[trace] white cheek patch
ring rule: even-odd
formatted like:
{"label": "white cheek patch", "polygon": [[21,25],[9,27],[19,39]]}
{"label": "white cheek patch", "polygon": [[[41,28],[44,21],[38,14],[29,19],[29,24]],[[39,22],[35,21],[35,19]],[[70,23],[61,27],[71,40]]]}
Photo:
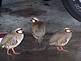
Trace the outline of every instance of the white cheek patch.
{"label": "white cheek patch", "polygon": [[66,32],[72,32],[70,30],[66,30]]}
{"label": "white cheek patch", "polygon": [[35,22],[35,20],[32,20],[32,22]]}
{"label": "white cheek patch", "polygon": [[38,20],[35,16],[33,19]]}
{"label": "white cheek patch", "polygon": [[22,33],[22,30],[19,30],[18,33]]}

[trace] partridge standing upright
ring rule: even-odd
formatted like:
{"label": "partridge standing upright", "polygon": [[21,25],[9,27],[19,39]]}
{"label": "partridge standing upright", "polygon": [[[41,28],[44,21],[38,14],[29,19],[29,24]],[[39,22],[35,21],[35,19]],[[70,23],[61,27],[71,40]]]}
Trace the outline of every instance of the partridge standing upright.
{"label": "partridge standing upright", "polygon": [[20,44],[24,37],[23,30],[20,28],[15,29],[17,30],[12,31],[12,32],[7,34],[2,40],[0,44],[1,47],[2,45],[2,48],[6,48],[7,50],[7,54],[10,55],[11,55],[9,51],[10,51],[10,48],[14,54],[18,54],[20,53],[16,53],[14,49],[16,47]]}
{"label": "partridge standing upright", "polygon": [[41,45],[42,39],[45,34],[45,29],[46,31],[45,27],[46,29],[45,24],[44,22],[39,20],[40,19],[34,18],[32,18],[31,22],[32,20],[32,35],[35,36],[33,37],[37,39],[39,45]]}

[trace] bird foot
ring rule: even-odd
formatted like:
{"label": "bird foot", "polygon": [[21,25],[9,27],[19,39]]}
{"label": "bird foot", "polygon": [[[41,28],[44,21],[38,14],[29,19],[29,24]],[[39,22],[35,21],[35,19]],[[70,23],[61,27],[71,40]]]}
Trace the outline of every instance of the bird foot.
{"label": "bird foot", "polygon": [[19,53],[15,53],[17,52],[13,53],[16,55],[21,54]]}
{"label": "bird foot", "polygon": [[57,50],[61,52],[68,52],[70,51],[66,50],[62,47],[58,48],[60,47],[57,47]]}
{"label": "bird foot", "polygon": [[13,54],[8,53],[6,54],[11,56]]}
{"label": "bird foot", "polygon": [[67,50],[60,50],[63,52],[70,52]]}

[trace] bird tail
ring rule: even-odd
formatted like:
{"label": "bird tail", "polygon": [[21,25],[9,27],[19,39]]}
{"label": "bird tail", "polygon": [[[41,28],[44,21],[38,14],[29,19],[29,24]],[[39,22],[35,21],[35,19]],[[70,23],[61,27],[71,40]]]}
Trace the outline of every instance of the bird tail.
{"label": "bird tail", "polygon": [[39,38],[38,41],[39,45],[42,41],[42,38]]}
{"label": "bird tail", "polygon": [[0,44],[0,49],[3,48],[4,48],[3,44]]}

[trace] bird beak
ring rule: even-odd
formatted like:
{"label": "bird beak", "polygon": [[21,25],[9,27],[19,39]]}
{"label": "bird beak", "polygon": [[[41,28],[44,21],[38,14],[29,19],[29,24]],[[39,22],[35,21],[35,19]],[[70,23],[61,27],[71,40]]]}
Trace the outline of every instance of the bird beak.
{"label": "bird beak", "polygon": [[31,20],[30,20],[31,22],[33,21]]}
{"label": "bird beak", "polygon": [[70,29],[71,32],[74,32],[72,31],[74,30]]}
{"label": "bird beak", "polygon": [[37,21],[34,19],[32,19],[31,22],[33,22],[33,23]]}
{"label": "bird beak", "polygon": [[24,29],[22,29],[22,33],[24,33]]}

